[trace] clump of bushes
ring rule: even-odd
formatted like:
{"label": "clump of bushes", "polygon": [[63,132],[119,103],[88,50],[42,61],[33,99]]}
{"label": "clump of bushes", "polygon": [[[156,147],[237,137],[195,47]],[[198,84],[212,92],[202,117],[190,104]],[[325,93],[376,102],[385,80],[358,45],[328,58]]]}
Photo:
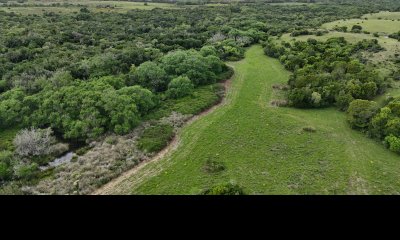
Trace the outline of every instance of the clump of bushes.
{"label": "clump of bushes", "polygon": [[304,126],[303,131],[312,133],[317,131],[316,130],[314,127],[308,126],[309,127],[305,127]]}
{"label": "clump of bushes", "polygon": [[387,85],[382,76],[376,71],[370,68],[361,60],[351,56],[365,51],[372,52],[378,52],[383,50],[376,39],[364,40],[354,44],[349,43],[342,37],[338,38],[331,38],[324,42],[313,39],[309,39],[306,41],[296,41],[293,43],[286,43],[280,44],[273,41],[268,41],[263,44],[265,53],[272,57],[278,58],[285,68],[293,72],[289,79],[288,84],[289,88],[287,96],[290,105],[299,108],[318,108],[336,105],[342,110],[346,110],[350,102],[355,99],[365,99],[369,100],[386,89]]}
{"label": "clump of bushes", "polygon": [[40,129],[33,128],[29,129],[24,129],[19,132],[16,136],[14,140],[15,149],[15,153],[22,157],[33,156],[38,156],[45,155],[49,154],[50,146],[54,144],[55,140],[53,135],[53,131],[49,128],[45,129]]}
{"label": "clump of bushes", "polygon": [[115,136],[108,136],[107,138],[106,136],[105,142],[111,145],[115,145],[118,141],[118,138]]}
{"label": "clump of bushes", "polygon": [[279,107],[283,107],[288,106],[288,101],[285,99],[281,99],[277,100],[271,100],[270,105],[271,103],[271,106]]}
{"label": "clump of bushes", "polygon": [[174,130],[172,126],[164,124],[156,124],[158,125],[151,126],[145,129],[138,141],[138,146],[140,150],[150,153],[157,152],[161,150],[167,146],[170,141],[174,136]]}
{"label": "clump of bushes", "polygon": [[191,81],[188,77],[184,76],[179,76],[181,77],[174,78],[168,85],[168,89],[166,93],[168,97],[177,99],[192,94],[194,87],[193,83]]}
{"label": "clump of bushes", "polygon": [[351,32],[356,33],[361,33],[362,29],[363,29],[362,26],[358,25],[353,25],[351,31]]}
{"label": "clump of bushes", "polygon": [[202,195],[245,195],[245,193],[242,188],[238,185],[233,183],[225,183],[227,184],[222,184],[216,185],[202,192]]}
{"label": "clump of bushes", "polygon": [[375,114],[377,110],[377,105],[375,102],[366,100],[356,99],[350,103],[348,110],[348,123],[349,121],[351,127],[356,128],[362,129],[363,128],[367,128],[369,125],[370,121]]}
{"label": "clump of bushes", "polygon": [[217,173],[225,170],[225,164],[219,161],[215,160],[211,158],[208,158],[205,163],[203,167],[203,170],[208,173]]}

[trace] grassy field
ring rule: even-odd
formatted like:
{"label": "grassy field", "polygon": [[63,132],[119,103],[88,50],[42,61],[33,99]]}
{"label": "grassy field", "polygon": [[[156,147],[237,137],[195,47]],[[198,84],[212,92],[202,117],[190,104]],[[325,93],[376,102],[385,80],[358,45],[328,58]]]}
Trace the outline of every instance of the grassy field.
{"label": "grassy field", "polygon": [[376,19],[393,20],[400,20],[400,12],[394,12],[382,11],[382,12],[370,14],[363,15],[362,18],[365,19],[365,18],[370,19]]}
{"label": "grassy field", "polygon": [[340,20],[328,23],[322,25],[322,28],[328,29],[332,29],[336,26],[347,26],[350,31],[353,25],[359,25],[363,27],[363,30],[368,31],[374,33],[374,32],[391,34],[392,33],[400,31],[400,22],[396,20],[372,19],[364,20],[366,19],[351,19],[347,20]]}
{"label": "grassy field", "polygon": [[[226,104],[211,113],[187,126],[182,130],[179,148],[166,158],[149,164],[132,177],[119,185],[109,194],[198,194],[203,190],[220,183],[234,182],[242,186],[247,194],[398,194],[400,187],[400,157],[386,149],[380,144],[349,128],[345,119],[345,114],[333,108],[314,110],[272,107],[269,103],[278,96],[272,89],[272,84],[287,83],[289,74],[276,59],[269,58],[264,55],[261,46],[252,46],[246,53],[246,59],[231,64],[235,69],[236,74],[227,96]],[[208,159],[224,163],[226,168],[223,172],[211,174],[204,171],[204,165]],[[303,130],[304,127],[312,127],[317,130],[311,133]]]}
{"label": "grassy field", "polygon": [[[68,3],[76,6],[66,6],[68,7],[60,6],[24,6],[23,4],[19,7],[0,7],[0,11],[1,10],[8,12],[13,12],[23,14],[41,14],[45,12],[63,13],[67,13],[78,12],[81,7],[77,5],[83,5],[87,7],[91,10],[97,12],[118,12],[123,13],[135,9],[150,10],[156,8],[166,8],[170,9],[179,8],[176,4],[162,3],[148,3],[145,6],[143,2],[107,1],[96,1],[86,0],[80,1],[76,0],[68,1],[57,1],[51,0],[49,1],[30,1],[26,3],[31,4],[35,4],[50,5],[56,3],[61,3],[59,4]],[[112,8],[106,7],[106,5],[112,6]]]}

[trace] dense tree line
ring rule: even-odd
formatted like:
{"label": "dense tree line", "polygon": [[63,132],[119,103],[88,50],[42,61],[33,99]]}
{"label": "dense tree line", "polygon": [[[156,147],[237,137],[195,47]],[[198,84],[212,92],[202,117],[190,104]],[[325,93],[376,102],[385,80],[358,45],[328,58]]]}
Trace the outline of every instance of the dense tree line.
{"label": "dense tree line", "polygon": [[[4,128],[19,123],[25,126],[50,127],[68,139],[83,139],[97,136],[109,130],[119,133],[125,133],[134,127],[147,110],[157,106],[157,101],[165,96],[175,98],[189,94],[192,88],[201,85],[214,83],[223,72],[228,70],[220,60],[237,60],[243,57],[245,47],[261,40],[265,40],[266,36],[279,34],[294,28],[314,27],[324,22],[334,20],[344,16],[351,17],[366,13],[367,9],[355,6],[349,9],[339,6],[294,6],[288,7],[257,4],[249,5],[236,5],[230,8],[204,7],[171,10],[157,9],[149,11],[133,10],[126,14],[110,13],[94,13],[84,7],[78,13],[66,14],[45,13],[43,16],[35,15],[22,16],[11,13],[0,13],[0,21],[5,25],[0,30],[0,110],[0,125]],[[137,96],[142,96],[147,106],[139,105]],[[110,113],[116,109],[121,116],[112,118]],[[60,103],[61,99],[72,100],[66,104]],[[98,106],[94,106],[94,102],[99,102]],[[183,49],[198,49],[188,51]]]}
{"label": "dense tree line", "polygon": [[[309,34],[308,30],[338,19],[359,17],[366,13],[381,10],[393,10],[399,6],[393,1],[387,4],[363,3],[353,4],[335,0],[336,3],[309,5],[271,5],[263,3],[251,3],[231,4],[221,7],[210,7],[204,6],[174,9],[132,10],[127,13],[107,12],[95,12],[83,7],[78,12],[65,14],[50,13],[22,15],[0,11],[0,124],[0,129],[21,128],[13,142],[13,147],[0,151],[0,181],[34,178],[39,166],[67,150],[68,146],[56,142],[55,135],[65,141],[75,142],[94,139],[108,132],[123,134],[130,132],[143,120],[152,119],[155,110],[164,108],[179,109],[186,115],[190,104],[199,111],[214,101],[199,98],[193,103],[192,93],[200,89],[206,93],[215,91],[214,87],[203,88],[229,76],[230,70],[222,61],[234,61],[243,58],[246,46],[262,41],[266,42],[265,50],[268,55],[280,58],[285,67],[295,72],[289,83],[291,88],[289,96],[294,106],[305,107],[320,107],[336,104],[345,110],[352,100],[357,98],[368,99],[385,89],[385,82],[372,70],[367,68],[363,62],[351,56],[361,51],[381,51],[380,46],[372,40],[350,45],[342,39],[332,39],[325,43],[310,41],[303,43],[276,45],[267,41],[270,36],[278,36],[287,32],[297,35]],[[349,111],[357,113],[350,119],[357,127],[371,129],[371,134],[387,141],[392,149],[396,149],[399,135],[395,132],[396,104],[388,105],[392,112],[386,120],[392,124],[378,124],[377,109],[368,102],[351,105]],[[158,138],[156,130],[150,137]],[[324,32],[311,32],[318,36]],[[163,139],[161,147],[170,137]],[[218,98],[212,93],[210,99]],[[41,160],[42,155],[50,159]],[[23,6],[18,3],[11,3],[16,6]],[[267,2],[284,2],[276,0]]]}
{"label": "dense tree line", "polygon": [[366,100],[356,100],[351,103],[348,112],[348,119],[351,126],[356,129],[366,132],[371,137],[381,141],[393,152],[400,153],[400,98],[390,98],[382,108],[379,108],[375,102]]}
{"label": "dense tree line", "polygon": [[337,105],[341,110],[346,110],[350,102],[355,99],[371,99],[379,93],[382,93],[386,88],[386,83],[382,77],[375,71],[364,64],[357,58],[353,56],[361,51],[377,52],[383,50],[376,40],[364,40],[355,44],[350,44],[343,38],[330,38],[326,42],[322,42],[312,39],[305,41],[297,41],[292,44],[287,43],[277,44],[271,41],[265,43],[265,53],[270,56],[278,58],[287,69],[294,72],[288,83],[290,87],[288,98],[290,104],[296,107],[325,107],[333,105]]}

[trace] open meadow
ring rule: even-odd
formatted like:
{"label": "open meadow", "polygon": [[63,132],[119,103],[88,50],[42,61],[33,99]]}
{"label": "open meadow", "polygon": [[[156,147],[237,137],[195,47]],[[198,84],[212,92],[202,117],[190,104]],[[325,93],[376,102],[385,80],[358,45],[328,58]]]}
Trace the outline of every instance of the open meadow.
{"label": "open meadow", "polygon": [[[215,185],[231,182],[238,184],[249,194],[397,194],[400,186],[398,179],[400,175],[400,157],[388,151],[379,143],[366,137],[357,131],[351,130],[345,120],[345,114],[332,108],[315,110],[302,110],[290,108],[279,108],[271,106],[270,102],[277,96],[272,88],[274,84],[286,83],[289,75],[277,60],[265,56],[260,46],[254,46],[247,50],[245,59],[233,64],[236,73],[227,97],[226,104],[215,111],[184,128],[181,134],[180,145],[170,156],[162,160],[149,164],[135,175],[118,185],[111,191],[105,194],[196,194]],[[204,170],[209,158],[225,165],[226,169],[218,173],[209,173]],[[307,128],[315,129],[315,132],[308,132]]]}

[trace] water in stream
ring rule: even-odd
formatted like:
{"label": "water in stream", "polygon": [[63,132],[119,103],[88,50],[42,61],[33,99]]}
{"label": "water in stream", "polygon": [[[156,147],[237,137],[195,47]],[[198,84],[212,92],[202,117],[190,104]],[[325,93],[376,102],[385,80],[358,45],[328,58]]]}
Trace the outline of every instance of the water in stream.
{"label": "water in stream", "polygon": [[62,156],[58,158],[57,158],[51,162],[49,162],[49,164],[45,166],[41,166],[40,168],[41,170],[45,170],[51,167],[55,167],[65,163],[69,163],[72,159],[74,154],[72,153],[74,152],[68,152]]}

